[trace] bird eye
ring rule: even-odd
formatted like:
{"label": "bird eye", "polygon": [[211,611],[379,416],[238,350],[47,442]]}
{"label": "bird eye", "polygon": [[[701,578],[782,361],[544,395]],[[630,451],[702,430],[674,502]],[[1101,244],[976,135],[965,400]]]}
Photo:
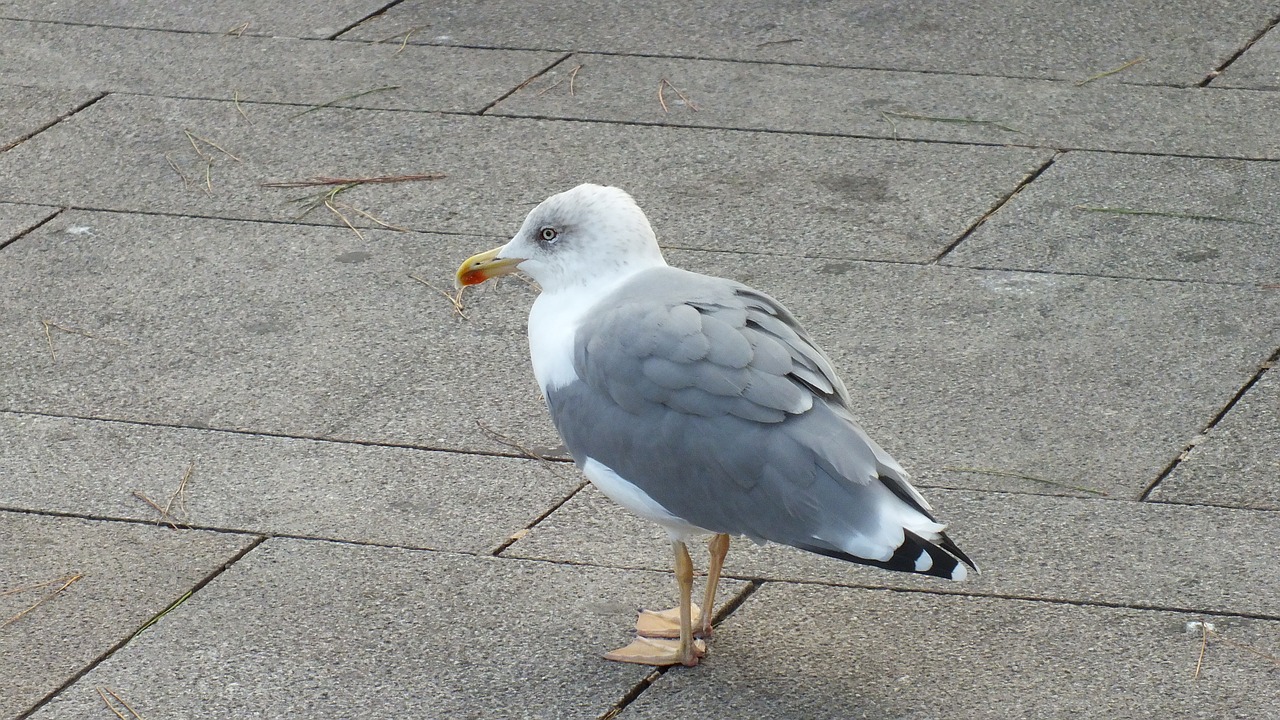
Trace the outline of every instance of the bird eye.
{"label": "bird eye", "polygon": [[545,227],[540,230],[539,235],[540,239],[544,242],[552,242],[557,238],[558,234],[554,228],[549,227]]}

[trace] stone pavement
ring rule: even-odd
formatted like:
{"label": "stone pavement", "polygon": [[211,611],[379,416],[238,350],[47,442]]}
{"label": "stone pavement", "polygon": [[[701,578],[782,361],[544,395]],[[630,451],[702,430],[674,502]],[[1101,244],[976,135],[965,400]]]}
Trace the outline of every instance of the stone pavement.
{"label": "stone pavement", "polygon": [[[68,2],[0,0],[0,718],[1237,718],[1280,718],[1280,284],[1280,5],[1274,2],[1019,3],[526,2]],[[962,584],[896,575],[775,547],[734,546],[723,587],[722,622],[703,665],[662,671],[604,662],[598,654],[627,641],[635,607],[675,599],[663,533],[603,500],[564,459],[528,368],[523,321],[535,291],[517,280],[467,293],[463,317],[442,293],[463,257],[502,242],[536,201],[585,180],[623,186],[637,197],[674,264],[750,282],[787,302],[834,357],[869,431],[907,466],[984,573]],[[311,178],[399,177],[399,181],[277,187]]]}

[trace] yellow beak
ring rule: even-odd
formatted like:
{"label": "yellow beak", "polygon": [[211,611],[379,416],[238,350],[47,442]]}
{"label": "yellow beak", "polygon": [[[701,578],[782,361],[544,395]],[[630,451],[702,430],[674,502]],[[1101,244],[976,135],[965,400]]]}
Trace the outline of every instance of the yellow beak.
{"label": "yellow beak", "polygon": [[457,271],[455,280],[456,286],[461,287],[479,284],[491,278],[513,273],[524,258],[496,258],[504,247],[499,247],[470,257],[463,262]]}

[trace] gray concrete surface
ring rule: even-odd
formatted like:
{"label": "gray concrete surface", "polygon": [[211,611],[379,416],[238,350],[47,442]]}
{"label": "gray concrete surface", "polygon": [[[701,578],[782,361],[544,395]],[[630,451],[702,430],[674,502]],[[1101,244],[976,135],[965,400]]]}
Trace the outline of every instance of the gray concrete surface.
{"label": "gray concrete surface", "polygon": [[1280,138],[1258,132],[1259,126],[1280,124],[1280,100],[1272,93],[1223,92],[1215,87],[1193,89],[1092,82],[1080,85],[1074,82],[962,75],[592,54],[575,54],[498,104],[489,114],[703,127],[726,127],[853,136],[1129,152],[1280,159]]}
{"label": "gray concrete surface", "polygon": [[0,511],[0,711],[6,718],[20,714],[47,695],[52,695],[115,647],[131,640],[149,621],[254,544],[252,536],[187,530],[178,532],[142,525]]}
{"label": "gray concrete surface", "polygon": [[[1280,701],[1280,500],[1277,496],[1280,321],[1275,3],[905,3],[514,3],[85,3],[0,0],[0,718],[133,717],[116,696],[143,717],[556,718],[1273,718]],[[722,590],[722,619],[703,667],[656,672],[599,658],[629,639],[635,607],[671,605],[675,589],[663,533],[605,501],[564,458],[528,368],[524,320],[536,289],[513,278],[467,292],[460,316],[444,292],[463,257],[502,242],[537,200],[585,180],[625,186],[647,211],[673,264],[747,281],[785,300],[829,351],[854,395],[860,420],[908,468],[983,574],[960,584],[893,575],[784,549],[736,543]],[[354,185],[264,186],[314,178],[392,180]]]}
{"label": "gray concrete surface", "polygon": [[98,94],[88,92],[38,87],[26,87],[16,84],[26,80],[21,77],[6,76],[0,84],[0,150],[6,150],[54,123],[61,117],[73,112],[77,108],[93,100]]}
{"label": "gray concrete surface", "polygon": [[1153,492],[1151,499],[1170,502],[1235,506],[1274,510],[1280,510],[1280,424],[1280,384],[1276,373],[1268,371],[1240,399],[1225,416],[1196,443],[1187,456]]}
{"label": "gray concrete surface", "polygon": [[[749,717],[768,707],[772,717],[874,718],[923,717],[1038,719],[1069,717],[1106,719],[1121,717],[1269,717],[1279,701],[1274,664],[1249,652],[1246,647],[1274,647],[1280,640],[1280,622],[1239,618],[1217,621],[1197,676],[1202,638],[1201,630],[1186,626],[1203,618],[1189,614],[804,586],[768,585],[726,623],[703,673],[667,672],[621,714],[622,718]],[[927,618],[930,631],[922,634],[913,626]]]}
{"label": "gray concrete surface", "polygon": [[564,57],[555,53],[429,47],[414,45],[350,43],[320,43],[290,38],[155,32],[143,30],[0,20],[0,38],[10,72],[42,87],[236,101],[296,104],[295,113],[317,105],[464,112],[478,112],[522,80]]}
{"label": "gray concrete surface", "polygon": [[[314,542],[271,540],[212,583],[33,717],[78,718],[101,712],[102,701],[91,688],[108,686],[144,714],[299,717],[537,717],[592,718],[604,713],[651,670],[642,666],[606,663],[598,655],[628,641],[636,605],[669,602],[676,588],[668,574],[571,566]],[[726,595],[732,595],[736,584],[726,583]]]}
{"label": "gray concrete surface", "polygon": [[[443,173],[442,180],[359,187],[340,199],[401,228],[448,233],[510,235],[524,211],[503,213],[498,208],[526,208],[564,186],[591,179],[626,185],[648,207],[668,244],[731,250],[750,237],[753,248],[779,253],[917,261],[931,259],[1053,154],[1049,150],[971,146],[937,146],[850,139],[624,125],[575,123],[327,108],[298,117],[298,108],[241,103],[242,117],[233,103],[115,95],[14,149],[7,160],[14,176],[8,199],[42,198],[80,207],[292,222],[306,209],[294,200],[316,193],[316,188],[262,188],[261,183],[313,178]],[[236,158],[203,144],[199,156],[184,130],[219,144]],[[320,206],[302,219],[339,225],[343,222]],[[63,152],[85,157],[78,167],[63,166],[56,160]],[[351,223],[373,228],[371,219],[347,210]]]}
{"label": "gray concrete surface", "polygon": [[6,0],[0,11],[8,19],[38,20],[50,23],[161,30],[218,35],[258,35],[324,39],[345,30],[384,6],[374,0],[358,0],[346,3],[340,8],[318,2],[298,2],[234,0],[213,4],[194,0],[160,3],[140,3],[127,0],[107,0],[103,2],[81,3],[74,0]]}
{"label": "gray concrete surface", "polygon": [[1067,154],[945,258],[943,263],[980,267],[1019,268],[1040,271],[1253,284],[1280,283],[1280,166],[1273,162],[1083,153]]}
{"label": "gray concrete surface", "polygon": [[0,203],[0,246],[7,244],[21,234],[28,231],[44,221],[51,218],[58,212],[58,208],[43,206]]}
{"label": "gray concrete surface", "polygon": [[1247,88],[1268,91],[1280,91],[1280,37],[1269,31],[1255,43],[1234,63],[1211,83],[1214,87]]}
{"label": "gray concrete surface", "polygon": [[[0,490],[0,505],[51,512],[151,521],[164,520],[180,526],[208,527],[477,553],[497,547],[578,488],[581,481],[571,467],[531,460],[415,451],[409,448],[365,445],[5,413],[0,413],[0,433],[13,439],[0,462],[0,471],[8,481]],[[141,493],[164,508],[172,505],[168,519],[134,493]]]}
{"label": "gray concrete surface", "polygon": [[1228,59],[1277,16],[1275,6],[1258,1],[1223,4],[1203,0],[1178,3],[1177,7],[1122,3],[1082,7],[1041,2],[1030,9],[1015,0],[939,4],[923,2],[892,3],[868,2],[781,5],[763,0],[731,3],[707,0],[664,6],[661,12],[642,4],[620,6],[603,0],[577,3],[571,8],[544,0],[533,3],[505,0],[476,8],[469,3],[410,0],[341,36],[372,41],[420,27],[411,42],[543,49],[560,48],[640,55],[659,55],[987,75],[1079,80],[1143,57],[1148,59],[1122,80],[1154,84],[1193,85]]}

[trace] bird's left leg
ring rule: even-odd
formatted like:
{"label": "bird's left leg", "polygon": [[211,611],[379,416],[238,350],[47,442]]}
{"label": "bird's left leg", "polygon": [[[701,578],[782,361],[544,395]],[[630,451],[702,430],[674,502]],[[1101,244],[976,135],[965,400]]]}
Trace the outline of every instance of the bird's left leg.
{"label": "bird's left leg", "polygon": [[[714,614],[714,602],[723,565],[730,544],[730,536],[726,534],[715,534],[708,543],[710,562],[708,568],[707,583],[702,606],[692,605],[693,621],[695,625],[695,637],[707,638],[712,632],[711,624]],[[637,634],[642,637],[657,638],[679,638],[680,607],[675,607],[661,611],[640,610],[636,625]]]}
{"label": "bird's left leg", "polygon": [[701,619],[700,627],[695,630],[695,636],[703,638],[711,637],[712,631],[712,619],[714,615],[715,601],[719,581],[723,566],[730,544],[730,535],[721,533],[712,537],[708,544],[710,559],[703,604],[704,612]]}

